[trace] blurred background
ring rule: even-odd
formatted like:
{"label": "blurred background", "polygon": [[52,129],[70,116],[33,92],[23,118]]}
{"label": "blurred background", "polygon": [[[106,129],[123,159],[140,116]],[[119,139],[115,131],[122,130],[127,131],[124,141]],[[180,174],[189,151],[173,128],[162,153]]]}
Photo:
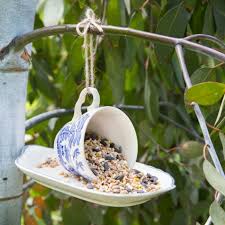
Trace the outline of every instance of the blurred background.
{"label": "blurred background", "polygon": [[[160,168],[170,173],[175,178],[177,188],[171,192],[139,206],[123,208],[113,208],[96,205],[67,196],[37,184],[33,185],[24,195],[24,202],[22,224],[27,225],[190,225],[195,225],[197,221],[202,224],[207,218],[210,205],[214,198],[214,192],[206,182],[202,170],[202,146],[203,141],[200,129],[194,113],[185,103],[184,98],[185,86],[175,53],[173,48],[157,43],[129,37],[105,35],[98,45],[95,67],[96,77],[96,85],[101,96],[101,105],[115,105],[115,104],[144,106],[144,110],[125,110],[134,123],[138,136],[139,146],[138,161]],[[225,0],[86,0],[41,0],[37,9],[35,23],[35,29],[45,26],[60,24],[70,24],[77,23],[83,18],[86,7],[91,7],[99,18],[106,24],[133,28],[175,37],[182,37],[199,33],[214,35],[224,41],[225,36]],[[79,94],[85,85],[84,78],[84,53],[82,47],[83,39],[75,35],[67,34],[40,39],[33,43],[32,64],[29,79],[27,105],[27,119],[40,113],[58,108],[73,108]],[[208,81],[225,82],[225,65],[209,57],[189,50],[185,50],[185,58],[193,84]],[[26,140],[27,144],[37,144],[52,147],[55,135],[64,124],[71,119],[71,115],[62,118],[46,121],[27,131]],[[213,128],[220,105],[218,103],[212,106],[202,107],[203,112],[208,124],[214,144],[221,161],[225,166],[218,131],[225,132],[223,115],[220,120],[218,129]],[[220,48],[211,42],[200,39],[199,43],[215,48]]]}

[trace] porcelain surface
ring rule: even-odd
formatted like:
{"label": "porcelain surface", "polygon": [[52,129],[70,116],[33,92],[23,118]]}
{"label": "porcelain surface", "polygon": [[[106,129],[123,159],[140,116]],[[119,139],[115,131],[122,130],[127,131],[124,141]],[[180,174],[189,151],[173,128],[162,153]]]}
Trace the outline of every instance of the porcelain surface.
{"label": "porcelain surface", "polygon": [[23,152],[19,158],[15,162],[18,168],[24,172],[27,175],[32,178],[37,182],[42,184],[50,188],[80,199],[102,205],[117,207],[131,206],[143,203],[152,199],[153,198],[158,196],[175,188],[174,179],[167,173],[159,169],[143,164],[139,163],[135,163],[134,168],[139,170],[145,173],[149,173],[153,175],[158,177],[161,187],[160,189],[154,192],[133,194],[120,194],[106,193],[94,190],[87,189],[86,186],[74,178],[70,177],[64,177],[61,173],[67,171],[60,165],[54,168],[38,168],[39,165],[44,162],[50,157],[57,157],[56,153],[53,149],[34,145],[25,146]]}
{"label": "porcelain surface", "polygon": [[74,115],[71,121],[63,126],[56,136],[54,143],[54,148],[57,153],[58,158],[62,166],[68,171],[73,174],[82,176],[89,180],[94,179],[95,176],[89,167],[85,157],[84,148],[85,133],[88,131],[93,132],[104,138],[108,139],[117,145],[122,147],[122,153],[127,161],[130,168],[132,168],[136,162],[138,145],[136,133],[132,123],[128,117],[124,112],[117,108],[109,106],[103,107],[99,107],[100,99],[98,92],[95,88],[89,88],[93,96],[93,104],[87,108],[87,112],[82,115],[81,108],[87,94],[87,89],[84,89],[81,93],[75,106]]}

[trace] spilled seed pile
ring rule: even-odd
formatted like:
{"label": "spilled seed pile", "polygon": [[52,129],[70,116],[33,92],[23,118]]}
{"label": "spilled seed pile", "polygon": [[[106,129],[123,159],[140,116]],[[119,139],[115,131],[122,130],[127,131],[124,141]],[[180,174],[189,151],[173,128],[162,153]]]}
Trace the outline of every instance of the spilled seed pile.
{"label": "spilled seed pile", "polygon": [[92,172],[96,175],[96,179],[90,182],[79,176],[79,180],[86,184],[87,188],[92,189],[98,190],[104,192],[108,192],[125,194],[134,193],[140,193],[151,192],[159,189],[159,185],[158,178],[149,174],[145,174],[135,169],[129,169],[127,162],[123,156],[121,147],[115,145],[115,144],[104,138],[102,138],[93,133],[87,133],[85,137],[85,155]]}
{"label": "spilled seed pile", "polygon": [[46,168],[44,167],[54,168],[58,166],[59,166],[58,160],[55,158],[51,158],[49,157],[46,161],[38,166],[38,168]]}
{"label": "spilled seed pile", "polygon": [[[85,156],[92,171],[96,175],[96,179],[91,182],[80,176],[76,176],[64,171],[65,172],[59,173],[64,177],[69,177],[77,179],[83,183],[88,189],[92,189],[97,190],[104,192],[108,192],[120,194],[139,193],[152,192],[159,189],[160,185],[157,177],[150,174],[149,173],[145,174],[135,169],[129,169],[127,162],[123,156],[121,147],[115,145],[115,144],[104,138],[102,138],[93,133],[88,133],[85,137]],[[55,158],[48,158],[47,160],[38,166],[38,168],[43,168],[47,167],[52,168],[59,166],[58,160]]]}

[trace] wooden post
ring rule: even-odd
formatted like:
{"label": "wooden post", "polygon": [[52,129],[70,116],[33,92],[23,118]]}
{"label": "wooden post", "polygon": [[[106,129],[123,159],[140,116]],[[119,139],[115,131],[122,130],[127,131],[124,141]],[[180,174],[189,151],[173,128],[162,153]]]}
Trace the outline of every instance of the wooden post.
{"label": "wooden post", "polygon": [[[25,106],[27,82],[29,63],[25,57],[21,57],[23,50],[16,53],[12,51],[0,62],[0,225],[19,225],[21,220],[22,190],[23,176],[16,167],[14,162],[24,144],[25,116]],[[14,37],[29,31],[33,30],[34,17],[37,0],[0,0],[0,49],[9,43]],[[30,53],[30,45],[27,48],[28,53]]]}

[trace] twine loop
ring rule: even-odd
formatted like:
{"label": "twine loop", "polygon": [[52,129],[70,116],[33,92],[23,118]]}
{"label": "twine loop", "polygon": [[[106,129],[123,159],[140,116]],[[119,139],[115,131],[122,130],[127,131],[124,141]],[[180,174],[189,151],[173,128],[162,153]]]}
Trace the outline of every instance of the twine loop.
{"label": "twine loop", "polygon": [[95,81],[94,74],[94,61],[95,53],[96,49],[94,49],[93,44],[94,41],[93,34],[89,34],[88,32],[90,28],[93,29],[93,26],[99,33],[103,33],[103,30],[101,26],[101,20],[97,19],[92,9],[87,9],[85,16],[86,16],[81,22],[77,24],[76,28],[77,34],[83,37],[84,37],[84,41],[83,46],[85,53],[85,73],[86,87],[89,93],[89,87],[94,87],[94,79]]}
{"label": "twine loop", "polygon": [[103,30],[101,26],[101,22],[100,20],[96,18],[95,14],[92,9],[87,9],[85,15],[85,17],[82,21],[77,24],[76,28],[77,34],[81,36],[85,36],[88,32],[89,29],[94,27],[99,33],[103,33]]}

